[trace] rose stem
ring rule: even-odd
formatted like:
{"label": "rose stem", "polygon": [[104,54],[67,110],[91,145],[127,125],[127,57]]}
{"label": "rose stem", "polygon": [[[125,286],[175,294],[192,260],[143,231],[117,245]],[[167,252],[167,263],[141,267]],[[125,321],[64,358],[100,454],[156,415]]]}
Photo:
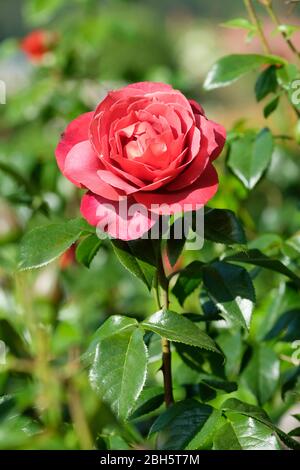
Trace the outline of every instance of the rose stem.
{"label": "rose stem", "polygon": [[262,43],[264,50],[266,54],[271,54],[271,50],[267,39],[265,35],[259,19],[256,12],[252,2],[252,0],[244,0],[244,3],[247,10],[250,18],[252,22],[256,27]]}
{"label": "rose stem", "polygon": [[[164,399],[166,407],[168,407],[174,403],[173,390],[172,380],[171,361],[171,354],[170,343],[167,338],[162,338],[162,365],[161,369],[163,374],[164,386]],[[168,293],[169,285],[167,277],[166,277],[163,265],[161,252],[158,256],[158,264],[156,282],[156,292],[158,303],[158,307],[161,308],[162,306],[167,309],[169,305],[169,297]],[[159,288],[160,286],[163,293],[163,302],[160,301]]]}
{"label": "rose stem", "polygon": [[[265,35],[259,19],[256,12],[252,2],[252,0],[244,0],[244,3],[246,8],[248,12],[249,17],[252,22],[256,27],[258,31],[265,53],[270,54],[272,54],[271,50]],[[291,102],[291,105],[294,110],[296,114],[297,118],[300,118],[300,113],[298,109]],[[285,89],[285,94],[288,95],[288,93]]]}
{"label": "rose stem", "polygon": [[[271,19],[278,29],[281,25],[281,22],[276,12],[275,12],[271,1],[267,0],[268,1],[265,0],[263,3]],[[283,38],[286,42],[291,51],[295,54],[298,60],[300,60],[300,53],[295,46],[292,40],[288,38],[288,37],[285,31],[281,31],[281,34]]]}

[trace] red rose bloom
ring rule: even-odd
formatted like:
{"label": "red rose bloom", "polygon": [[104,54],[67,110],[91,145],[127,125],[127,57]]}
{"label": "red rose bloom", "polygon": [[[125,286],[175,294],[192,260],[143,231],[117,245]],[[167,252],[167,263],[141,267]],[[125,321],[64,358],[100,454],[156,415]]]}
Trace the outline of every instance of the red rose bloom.
{"label": "red rose bloom", "polygon": [[55,37],[56,35],[47,31],[41,30],[35,30],[27,35],[21,42],[21,49],[27,56],[31,61],[36,62],[40,62],[43,58],[46,53],[50,51],[55,41]]}
{"label": "red rose bloom", "polygon": [[[140,237],[152,227],[155,221],[152,214],[172,214],[176,212],[196,210],[203,206],[217,192],[218,178],[212,162],[220,154],[225,142],[225,131],[223,127],[207,119],[201,106],[195,102],[187,100],[181,92],[163,83],[143,82],[130,85],[109,93],[94,112],[83,114],[69,124],[56,149],[56,155],[59,168],[66,177],[77,186],[88,189],[82,200],[81,209],[82,214],[91,225],[99,226],[113,237],[127,240]],[[126,202],[127,210],[125,217],[120,208]]]}

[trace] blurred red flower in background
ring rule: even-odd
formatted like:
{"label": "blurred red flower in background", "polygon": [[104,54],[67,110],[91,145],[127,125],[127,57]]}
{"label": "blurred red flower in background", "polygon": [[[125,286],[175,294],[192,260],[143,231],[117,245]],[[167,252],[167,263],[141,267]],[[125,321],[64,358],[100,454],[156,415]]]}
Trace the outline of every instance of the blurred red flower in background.
{"label": "blurred red flower in background", "polygon": [[44,30],[35,30],[28,34],[21,42],[20,47],[27,57],[33,62],[41,62],[46,54],[51,51],[57,42],[57,34],[55,33]]}

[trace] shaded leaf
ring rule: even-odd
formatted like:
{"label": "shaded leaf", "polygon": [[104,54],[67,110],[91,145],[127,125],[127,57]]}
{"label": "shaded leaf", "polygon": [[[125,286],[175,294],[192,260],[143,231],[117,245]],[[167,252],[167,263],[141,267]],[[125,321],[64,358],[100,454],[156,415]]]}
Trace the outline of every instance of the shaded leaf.
{"label": "shaded leaf", "polygon": [[203,283],[209,295],[220,310],[220,315],[231,322],[232,324],[248,328],[250,323],[251,316],[255,299],[255,291],[250,277],[247,271],[243,268],[221,261],[203,266]]}
{"label": "shaded leaf", "polygon": [[226,261],[232,261],[244,263],[262,267],[276,272],[284,275],[288,277],[292,280],[300,287],[300,278],[280,261],[276,259],[269,257],[265,255],[257,249],[253,249],[234,254],[225,258]]}
{"label": "shaded leaf", "polygon": [[150,431],[150,434],[159,432],[158,439],[158,449],[176,450],[181,449],[187,449],[191,450],[195,448],[193,444],[193,440],[207,421],[213,410],[212,406],[204,405],[192,399],[175,403],[175,404],[170,407],[161,415],[157,419],[153,424]]}
{"label": "shaded leaf", "polygon": [[278,106],[280,101],[280,97],[278,96],[276,96],[276,97],[270,100],[264,108],[263,113],[265,118],[267,118],[276,110]]}
{"label": "shaded leaf", "polygon": [[274,325],[265,337],[265,340],[270,340],[280,336],[278,339],[281,341],[294,341],[300,338],[300,309],[293,309],[285,313],[279,317]]}
{"label": "shaded leaf", "polygon": [[256,99],[259,102],[264,98],[270,93],[275,93],[277,89],[278,85],[276,72],[277,68],[273,65],[267,68],[259,75],[255,85],[255,89]]}
{"label": "shaded leaf", "polygon": [[243,377],[248,387],[257,398],[259,403],[262,405],[268,401],[273,396],[278,384],[280,373],[280,362],[273,350],[265,345],[257,345],[255,349],[252,357],[245,370],[244,369]]}
{"label": "shaded leaf", "polygon": [[206,208],[204,216],[204,238],[214,242],[226,244],[246,244],[246,239],[243,227],[240,221],[238,220],[233,211],[225,209]]}
{"label": "shaded leaf", "polygon": [[164,400],[164,390],[160,387],[150,387],[144,389],[141,394],[137,401],[136,406],[132,415],[131,414],[131,419],[135,419],[145,415],[152,412],[158,408],[163,404]]}
{"label": "shaded leaf", "polygon": [[181,270],[175,285],[172,290],[173,293],[178,300],[182,306],[187,297],[200,285],[202,278],[202,267],[205,265],[199,261],[194,261],[185,268]]}
{"label": "shaded leaf", "polygon": [[102,241],[94,234],[90,234],[82,240],[79,243],[76,249],[76,258],[78,262],[86,266],[87,267],[89,267],[92,261],[100,248]]}
{"label": "shaded leaf", "polygon": [[112,245],[115,252],[120,261],[126,269],[127,269],[134,275],[140,279],[145,283],[150,291],[152,284],[155,271],[156,261],[156,257],[151,240],[146,240],[140,239],[128,242],[120,240],[111,240]]}

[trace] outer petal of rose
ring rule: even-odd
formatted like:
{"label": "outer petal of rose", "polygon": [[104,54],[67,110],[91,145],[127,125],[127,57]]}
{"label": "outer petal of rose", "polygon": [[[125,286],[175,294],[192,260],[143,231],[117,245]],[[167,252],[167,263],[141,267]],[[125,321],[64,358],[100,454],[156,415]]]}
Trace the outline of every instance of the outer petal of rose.
{"label": "outer petal of rose", "polygon": [[91,193],[88,193],[83,196],[80,209],[83,216],[90,224],[107,233],[114,238],[121,239],[126,241],[139,238],[145,233],[150,230],[152,226],[156,223],[156,217],[150,214],[144,206],[141,210],[137,205],[133,198],[128,198],[123,200],[124,206],[120,203],[110,201],[100,196],[95,195]]}
{"label": "outer petal of rose", "polygon": [[199,103],[194,100],[190,99],[189,102],[191,106],[194,113],[195,114],[199,114],[205,116],[205,112],[203,108]]}
{"label": "outer petal of rose", "polygon": [[225,128],[221,125],[212,121],[210,121],[212,124],[214,128],[215,139],[218,145],[218,146],[213,152],[211,156],[211,160],[213,160],[217,158],[220,154],[223,148],[226,141],[226,132]]}
{"label": "outer petal of rose", "polygon": [[128,85],[126,88],[132,88],[140,90],[144,93],[151,93],[159,91],[164,91],[169,92],[167,91],[173,90],[172,86],[164,83],[158,82],[154,82],[146,81],[144,82],[140,82]]}
{"label": "outer petal of rose", "polygon": [[89,125],[93,116],[93,112],[89,112],[79,116],[69,124],[63,134],[59,143],[56,148],[55,153],[58,165],[62,173],[64,173],[64,166],[66,157],[69,152],[73,146],[80,142],[87,140],[88,138]]}
{"label": "outer petal of rose", "polygon": [[183,211],[197,210],[213,197],[217,190],[218,186],[218,178],[217,173],[213,166],[209,163],[206,168],[197,181],[189,187],[177,192],[171,192],[161,191],[157,193],[151,193],[139,192],[133,195],[138,203],[145,205],[149,211],[161,214],[171,214]]}
{"label": "outer petal of rose", "polygon": [[87,140],[75,145],[69,152],[65,160],[64,170],[63,174],[70,180],[75,182],[75,184],[85,187],[95,193],[100,195],[105,194],[108,199],[117,200],[119,199],[122,192],[117,190],[101,180],[96,172],[102,168],[101,161],[95,153],[89,141]]}

